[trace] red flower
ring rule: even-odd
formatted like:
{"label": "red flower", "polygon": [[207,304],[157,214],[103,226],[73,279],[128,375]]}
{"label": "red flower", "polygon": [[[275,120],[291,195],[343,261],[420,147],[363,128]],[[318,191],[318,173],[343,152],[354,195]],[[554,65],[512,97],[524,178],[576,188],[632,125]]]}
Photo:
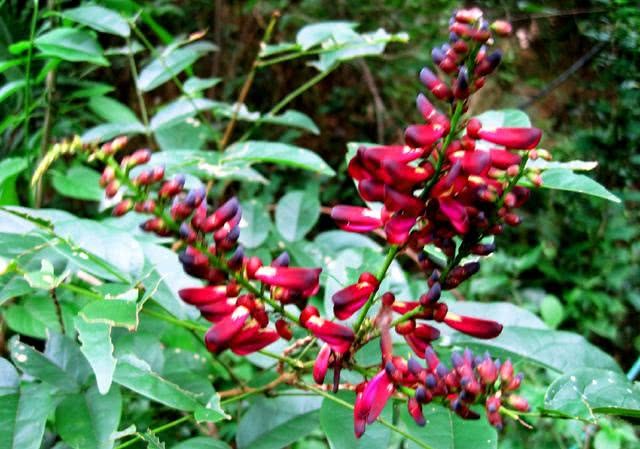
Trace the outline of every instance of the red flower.
{"label": "red flower", "polygon": [[199,306],[217,302],[227,298],[227,289],[226,285],[219,285],[215,286],[211,286],[192,288],[186,288],[179,291],[178,293],[181,299],[187,303],[192,305]]}
{"label": "red flower", "polygon": [[250,311],[245,307],[239,306],[229,315],[221,320],[215,325],[210,328],[205,335],[205,342],[208,349],[212,352],[219,352],[227,347],[234,336],[240,332],[250,315]]}
{"label": "red flower", "polygon": [[531,149],[535,148],[541,139],[542,133],[540,129],[534,128],[497,128],[492,131],[483,129],[478,132],[478,136],[482,139],[495,144],[504,146],[508,148],[519,149]]}
{"label": "red flower", "polygon": [[262,349],[276,341],[279,337],[277,332],[275,330],[268,328],[261,328],[257,322],[253,322],[249,324],[233,337],[229,344],[230,349],[235,353],[239,355],[247,355]]}
{"label": "red flower", "polygon": [[300,323],[315,335],[319,339],[328,344],[335,353],[340,354],[346,353],[356,337],[351,328],[327,320],[319,316],[318,310],[312,306],[308,306],[301,312],[300,319]]}
{"label": "red flower", "polygon": [[357,438],[361,437],[367,424],[371,424],[376,420],[395,391],[395,385],[392,383],[385,370],[382,370],[366,383],[361,394],[357,394],[354,410],[354,431]]}
{"label": "red flower", "polygon": [[281,287],[298,291],[307,291],[316,289],[319,284],[319,276],[322,268],[298,268],[262,266],[255,273],[255,278],[267,285]]}
{"label": "red flower", "polygon": [[447,311],[444,321],[448,326],[463,333],[482,339],[491,339],[496,337],[501,333],[503,326],[499,323],[494,321],[471,317],[458,315]]}
{"label": "red flower", "polygon": [[315,362],[313,368],[313,378],[317,384],[323,384],[329,364],[329,360],[331,355],[331,349],[328,344],[324,344],[320,350],[318,354]]}
{"label": "red flower", "polygon": [[378,282],[372,283],[365,281],[359,281],[358,283],[348,286],[343,289],[336,292],[332,298],[334,305],[334,313],[337,318],[341,320],[347,319],[360,309],[367,301],[369,297],[376,287]]}
{"label": "red flower", "polygon": [[380,212],[376,212],[367,208],[354,206],[340,205],[332,208],[331,212],[331,216],[340,228],[346,231],[355,232],[368,232],[373,230],[382,226],[382,221]]}

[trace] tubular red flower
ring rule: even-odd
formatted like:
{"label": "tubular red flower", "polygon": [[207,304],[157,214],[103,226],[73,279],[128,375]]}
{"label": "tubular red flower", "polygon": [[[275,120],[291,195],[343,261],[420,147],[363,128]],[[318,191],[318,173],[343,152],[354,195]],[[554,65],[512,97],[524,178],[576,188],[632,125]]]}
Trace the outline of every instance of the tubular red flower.
{"label": "tubular red flower", "polygon": [[426,421],[423,414],[421,405],[415,397],[408,398],[408,411],[412,418],[413,418],[417,425],[422,426],[426,425]]}
{"label": "tubular red flower", "polygon": [[401,162],[406,163],[417,159],[425,154],[423,148],[412,148],[408,146],[394,145],[390,145],[388,146],[384,146],[372,147],[361,149],[360,153],[365,164],[371,164],[375,169],[379,168],[383,161],[392,159]]}
{"label": "tubular red flower", "polygon": [[412,166],[393,160],[385,160],[382,165],[382,173],[384,177],[384,182],[388,184],[392,185],[400,190],[412,190],[416,184],[423,182],[428,179],[434,174],[434,167],[429,163],[419,166]]}
{"label": "tubular red flower", "polygon": [[384,183],[378,180],[374,179],[366,179],[358,182],[358,192],[360,196],[364,201],[375,202],[379,202],[383,201],[384,197]]}
{"label": "tubular red flower", "polygon": [[502,169],[506,169],[511,166],[520,164],[521,160],[520,155],[511,152],[506,150],[498,149],[491,149],[489,152],[491,161],[491,165],[497,168]]}
{"label": "tubular red flower", "polygon": [[407,215],[417,217],[423,210],[425,206],[423,201],[411,195],[400,192],[388,186],[385,186],[384,204],[386,209],[390,212],[397,212],[402,211]]}
{"label": "tubular red flower", "polygon": [[229,315],[210,328],[205,335],[205,342],[208,347],[214,348],[214,353],[227,347],[231,340],[242,328],[249,317],[250,313],[248,309],[242,306],[239,306]]}
{"label": "tubular red flower", "polygon": [[314,381],[318,384],[323,384],[329,364],[329,359],[331,355],[331,349],[328,344],[324,344],[320,350],[317,357],[313,367],[313,375]]}
{"label": "tubular red flower", "polygon": [[227,287],[224,285],[218,285],[216,286],[211,286],[181,289],[178,293],[181,299],[187,303],[192,305],[199,306],[210,304],[223,300],[227,298]]}
{"label": "tubular red flower", "polygon": [[458,315],[451,312],[447,312],[444,321],[448,326],[463,333],[482,339],[491,339],[496,337],[501,333],[503,326],[499,323],[494,321],[471,317]]}
{"label": "tubular red flower", "polygon": [[406,144],[412,147],[430,147],[442,137],[448,130],[443,126],[439,124],[430,124],[428,125],[410,125],[405,131],[405,140]]}
{"label": "tubular red flower", "polygon": [[273,329],[267,328],[261,328],[258,324],[254,322],[244,328],[236,335],[232,339],[229,345],[230,349],[237,355],[247,355],[260,350],[276,341],[279,337],[277,332]]}
{"label": "tubular red flower", "polygon": [[508,148],[519,149],[531,149],[535,148],[541,139],[542,133],[540,129],[534,128],[497,128],[492,131],[483,129],[478,132],[479,138],[498,145],[502,145]]}
{"label": "tubular red flower", "polygon": [[416,221],[415,217],[399,215],[395,215],[390,219],[389,219],[385,225],[384,229],[386,236],[387,242],[391,244],[402,244],[406,242],[409,236],[409,234]]}
{"label": "tubular red flower", "polygon": [[337,318],[341,320],[348,319],[364,305],[371,294],[375,290],[375,286],[367,282],[358,282],[336,292],[332,297],[334,305],[334,313]]}
{"label": "tubular red flower", "polygon": [[468,215],[465,208],[461,203],[450,197],[441,197],[439,200],[440,211],[446,216],[457,231],[463,234],[467,233],[469,230],[469,224]]}
{"label": "tubular red flower", "polygon": [[240,206],[236,197],[232,197],[220,207],[211,215],[205,220],[202,226],[204,232],[210,232],[215,231],[222,227],[225,223],[234,217],[238,213]]}
{"label": "tubular red flower", "polygon": [[483,173],[489,167],[491,160],[490,154],[487,151],[477,150],[475,151],[469,151],[465,152],[462,158],[462,168],[466,173],[474,175],[479,175]]}
{"label": "tubular red flower", "polygon": [[[351,328],[335,323],[315,315],[308,318],[304,322],[304,326],[318,338],[328,344],[335,353],[343,354],[348,350],[355,338],[355,336]],[[302,317],[301,318],[301,322],[303,322]]]}
{"label": "tubular red flower", "polygon": [[341,229],[352,232],[368,232],[373,230],[382,226],[382,221],[380,213],[367,208],[354,206],[340,205],[332,208],[331,212],[331,216],[336,222]]}
{"label": "tubular red flower", "polygon": [[301,291],[312,289],[319,284],[319,276],[322,269],[320,268],[279,267],[263,266],[258,269],[255,273],[255,278],[260,281],[268,285],[282,287],[294,290]]}
{"label": "tubular red flower", "polygon": [[365,386],[359,401],[358,411],[361,419],[364,418],[367,424],[372,424],[378,417],[384,408],[389,399],[395,391],[395,386],[391,381],[385,370],[382,370],[367,382]]}

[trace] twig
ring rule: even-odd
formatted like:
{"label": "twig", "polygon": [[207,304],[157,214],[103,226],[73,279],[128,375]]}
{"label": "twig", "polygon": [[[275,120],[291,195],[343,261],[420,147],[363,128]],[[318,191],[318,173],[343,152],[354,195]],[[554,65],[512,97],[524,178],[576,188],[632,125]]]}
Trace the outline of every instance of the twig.
{"label": "twig", "polygon": [[552,91],[569,79],[572,75],[584,66],[602,50],[603,50],[607,42],[600,42],[599,44],[593,47],[566,70],[550,82],[538,93],[529,99],[518,105],[517,109],[526,109],[533,105],[533,104],[546,96]]}
{"label": "twig", "polygon": [[127,56],[131,73],[133,80],[140,111],[145,129],[145,134],[149,145],[152,145],[151,132],[149,125],[148,113],[142,92],[138,86],[138,72],[132,50],[131,41],[127,36],[126,45],[128,49]]}
{"label": "twig", "polygon": [[384,141],[384,121],[386,109],[376,84],[375,80],[367,63],[363,60],[358,60],[358,65],[362,71],[364,80],[373,98],[376,122],[377,134],[377,141],[380,142]]}
{"label": "twig", "polygon": [[244,82],[237,100],[230,120],[226,128],[222,139],[219,146],[220,150],[224,150],[230,138],[236,123],[239,112],[242,105],[246,99],[255,76],[260,60],[260,55],[263,45],[266,45],[270,39],[278,19],[281,13],[277,10],[272,13],[270,21],[262,38],[258,52],[253,62],[251,69]]}
{"label": "twig", "polygon": [[55,288],[53,288],[49,291],[53,301],[56,315],[58,322],[60,326],[61,332],[64,336],[66,334],[65,329],[61,307]]}

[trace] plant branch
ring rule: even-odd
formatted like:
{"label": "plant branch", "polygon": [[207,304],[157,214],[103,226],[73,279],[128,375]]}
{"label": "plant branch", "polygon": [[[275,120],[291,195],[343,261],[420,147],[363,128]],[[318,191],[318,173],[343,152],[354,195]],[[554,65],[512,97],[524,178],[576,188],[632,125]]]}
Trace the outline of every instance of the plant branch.
{"label": "plant branch", "polygon": [[[149,432],[154,433],[159,433],[169,429],[189,420],[190,416],[187,415],[180,418],[158,427],[149,430]],[[123,449],[132,445],[138,441],[139,441],[143,438],[139,435],[115,447],[115,449]]]}

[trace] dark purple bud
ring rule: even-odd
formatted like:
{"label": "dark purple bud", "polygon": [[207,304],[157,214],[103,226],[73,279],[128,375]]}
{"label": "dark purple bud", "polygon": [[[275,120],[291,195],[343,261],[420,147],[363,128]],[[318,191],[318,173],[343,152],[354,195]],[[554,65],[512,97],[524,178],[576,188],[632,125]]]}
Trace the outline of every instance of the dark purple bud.
{"label": "dark purple bud", "polygon": [[433,60],[436,65],[438,65],[444,60],[445,56],[445,52],[441,50],[442,49],[436,47],[432,49],[431,55]]}
{"label": "dark purple bud", "polygon": [[284,251],[277,257],[272,261],[270,265],[274,267],[288,267],[290,263],[290,259],[289,254],[285,251]]}

